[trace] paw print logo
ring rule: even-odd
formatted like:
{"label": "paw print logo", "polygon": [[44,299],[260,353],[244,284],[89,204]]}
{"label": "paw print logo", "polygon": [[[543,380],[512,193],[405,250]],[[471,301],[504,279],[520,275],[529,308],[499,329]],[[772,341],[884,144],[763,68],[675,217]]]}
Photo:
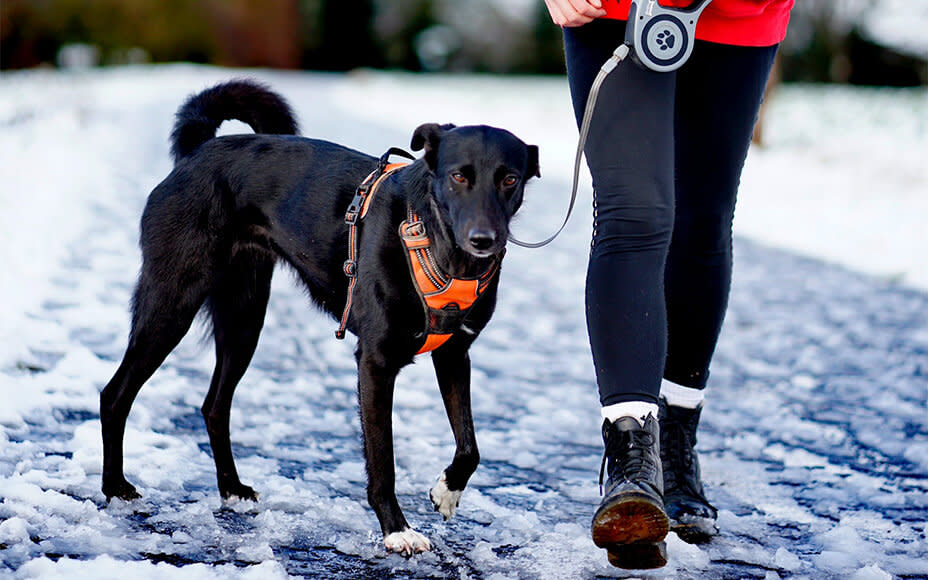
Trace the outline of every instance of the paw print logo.
{"label": "paw print logo", "polygon": [[672,32],[668,31],[660,31],[656,36],[656,40],[658,47],[662,50],[668,50],[673,48],[675,43],[675,37]]}

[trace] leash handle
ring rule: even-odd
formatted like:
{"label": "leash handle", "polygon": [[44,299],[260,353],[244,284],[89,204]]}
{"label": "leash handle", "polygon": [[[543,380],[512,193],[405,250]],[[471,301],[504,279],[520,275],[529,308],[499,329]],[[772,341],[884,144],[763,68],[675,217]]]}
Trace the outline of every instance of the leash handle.
{"label": "leash handle", "polygon": [[685,9],[661,6],[656,0],[632,0],[628,14],[625,41],[632,49],[633,58],[636,63],[647,69],[657,72],[669,72],[679,69],[688,59],[693,51],[697,22],[702,12],[712,0],[695,0],[690,7]]}
{"label": "leash handle", "polygon": [[606,78],[629,53],[629,45],[621,44],[615,50],[608,60],[603,64],[592,85],[587,101],[581,126],[575,158],[571,194],[568,209],[563,222],[554,234],[540,242],[525,242],[517,239],[510,233],[509,240],[516,245],[527,248],[537,248],[545,246],[554,240],[563,230],[566,226],[572,213],[576,201],[581,163],[583,152],[587,138],[600,88]]}

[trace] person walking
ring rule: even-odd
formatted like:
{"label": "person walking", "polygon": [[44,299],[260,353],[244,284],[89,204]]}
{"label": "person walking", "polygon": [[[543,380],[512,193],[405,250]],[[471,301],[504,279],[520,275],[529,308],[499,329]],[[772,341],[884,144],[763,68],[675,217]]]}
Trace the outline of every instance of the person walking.
{"label": "person walking", "polygon": [[[727,306],[732,267],[732,223],[738,184],[767,80],[779,44],[785,36],[793,0],[713,0],[699,17],[692,56],[678,71],[658,73],[625,60],[601,85],[584,150],[593,182],[593,233],[586,283],[586,316],[602,414],[604,495],[591,523],[594,544],[608,550],[611,563],[628,568],[660,567],[667,561],[662,542],[670,529],[687,542],[704,542],[717,532],[717,510],[706,497],[694,448],[710,365]],[[551,19],[562,28],[569,86],[573,107],[579,126],[596,73],[625,37],[630,0],[545,0]],[[665,0],[661,3],[684,9],[691,1]]]}

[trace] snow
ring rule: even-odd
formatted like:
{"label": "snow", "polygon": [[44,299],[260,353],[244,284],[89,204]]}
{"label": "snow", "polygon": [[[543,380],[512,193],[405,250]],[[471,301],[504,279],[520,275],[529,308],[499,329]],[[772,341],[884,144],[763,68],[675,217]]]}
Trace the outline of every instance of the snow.
{"label": "snow", "polygon": [[[351,341],[333,340],[334,322],[314,312],[288,272],[278,271],[261,345],[237,394],[231,418],[233,445],[242,479],[260,492],[260,502],[221,503],[199,407],[213,369],[212,349],[193,331],[140,393],[126,429],[126,472],[144,498],[107,505],[99,489],[101,459],[98,394],[121,358],[128,326],[127,304],[139,263],[138,220],[147,192],[170,171],[167,140],[175,110],[185,96],[221,80],[248,73],[269,83],[293,103],[305,132],[373,153],[407,144],[414,127],[427,121],[500,125],[540,147],[543,178],[531,185],[514,229],[522,239],[542,239],[558,226],[566,205],[576,133],[564,79],[359,73],[348,75],[238,71],[189,66],[158,66],[65,73],[34,71],[0,76],[0,472],[0,574],[21,578],[224,578],[347,577],[586,578],[630,575],[609,566],[588,535],[589,518],[598,499],[599,421],[581,299],[590,224],[588,175],[574,216],[562,236],[546,249],[509,251],[498,314],[473,349],[473,406],[482,461],[450,522],[433,512],[427,494],[454,453],[452,438],[429,363],[406,368],[399,379],[394,413],[398,495],[412,525],[430,539],[436,551],[409,559],[385,554],[376,519],[366,502]],[[668,536],[669,565],[645,577],[838,577],[873,579],[928,576],[925,523],[928,506],[928,268],[924,216],[928,215],[928,91],[784,86],[776,93],[767,112],[766,145],[752,150],[744,173],[736,221],[736,271],[728,320],[718,349],[700,437],[704,478],[719,512],[720,537],[697,547]]]}
{"label": "snow", "polygon": [[57,562],[44,558],[32,561],[23,566],[17,577],[29,578],[66,577],[76,579],[84,578],[98,580],[122,580],[127,577],[140,580],[155,580],[168,577],[183,580],[212,580],[218,578],[233,578],[243,580],[273,580],[289,577],[279,564],[267,562],[245,569],[239,569],[232,565],[225,565],[216,567],[198,563],[178,568],[164,562],[154,563],[143,561],[121,562],[109,556],[103,556],[85,561],[65,560]]}

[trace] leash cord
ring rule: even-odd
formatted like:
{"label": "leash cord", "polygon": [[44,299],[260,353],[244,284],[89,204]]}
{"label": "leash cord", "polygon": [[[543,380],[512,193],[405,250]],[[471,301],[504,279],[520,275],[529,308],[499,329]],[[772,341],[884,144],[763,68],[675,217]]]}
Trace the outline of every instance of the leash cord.
{"label": "leash cord", "polygon": [[548,238],[538,242],[525,242],[517,239],[510,233],[509,240],[516,245],[527,248],[537,248],[545,246],[554,240],[566,226],[573,210],[577,195],[581,161],[600,88],[606,78],[629,53],[629,45],[621,44],[615,50],[608,60],[604,63],[593,82],[587,100],[580,130],[574,165],[571,194],[568,209],[563,222],[556,232]]}

